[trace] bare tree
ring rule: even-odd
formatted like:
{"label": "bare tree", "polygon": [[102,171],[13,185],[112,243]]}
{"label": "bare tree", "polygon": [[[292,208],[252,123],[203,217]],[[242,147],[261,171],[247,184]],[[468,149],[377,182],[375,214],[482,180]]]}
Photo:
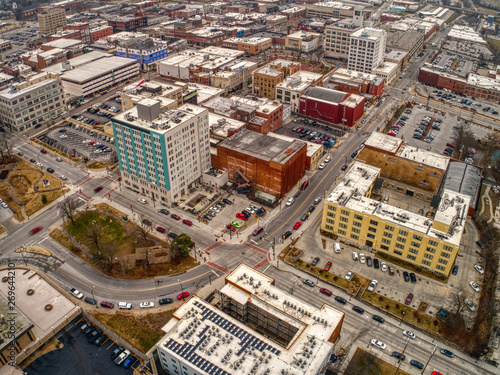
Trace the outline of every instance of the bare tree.
{"label": "bare tree", "polygon": [[462,316],[462,314],[466,306],[465,302],[467,298],[467,296],[461,287],[460,289],[456,290],[453,295],[451,308],[454,310],[454,314],[458,316]]}
{"label": "bare tree", "polygon": [[0,154],[3,160],[7,159],[12,159],[11,150],[12,152],[12,138],[4,132],[0,133]]}
{"label": "bare tree", "polygon": [[100,244],[100,258],[105,262],[108,267],[112,265],[114,257],[118,251],[118,245],[116,241],[112,241],[109,240],[105,241],[101,241]]}
{"label": "bare tree", "polygon": [[91,242],[95,245],[96,249],[100,251],[100,247],[102,238],[104,233],[103,234],[103,229],[101,224],[94,220],[88,227],[87,230],[87,235],[88,235]]}
{"label": "bare tree", "polygon": [[455,143],[454,156],[459,159],[463,160],[465,155],[467,154],[468,148],[472,146],[475,141],[473,137],[473,133],[468,125],[463,124],[457,129],[455,129]]}
{"label": "bare tree", "polygon": [[148,221],[149,222],[144,222],[142,219],[140,223],[138,226],[138,230],[139,234],[143,237],[144,243],[147,243],[148,238],[147,238],[150,233],[152,230],[152,224]]}
{"label": "bare tree", "polygon": [[61,212],[63,217],[66,217],[71,220],[72,225],[74,225],[75,215],[77,207],[78,209],[78,204],[77,200],[72,197],[68,197],[62,201],[58,203],[58,206]]}

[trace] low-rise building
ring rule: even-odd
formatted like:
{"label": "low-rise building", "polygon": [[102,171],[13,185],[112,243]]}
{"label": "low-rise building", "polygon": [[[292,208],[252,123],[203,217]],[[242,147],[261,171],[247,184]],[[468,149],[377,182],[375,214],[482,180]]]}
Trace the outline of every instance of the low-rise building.
{"label": "low-rise building", "polygon": [[0,52],[4,52],[12,48],[12,44],[11,41],[2,39],[0,39]]}
{"label": "low-rise building", "polygon": [[4,126],[10,129],[11,132],[20,133],[50,120],[55,116],[62,114],[65,110],[64,95],[60,80],[57,75],[44,72],[28,78],[24,82],[15,84],[10,88],[0,91],[0,118]]}
{"label": "low-rise building", "polygon": [[280,12],[281,14],[286,16],[289,19],[298,19],[305,18],[307,15],[307,8],[304,6],[297,6],[282,10]]}
{"label": "low-rise building", "polygon": [[242,38],[231,38],[224,40],[222,46],[229,48],[235,48],[240,51],[244,51],[247,55],[252,56],[258,55],[263,52],[272,47],[272,38],[252,37],[244,37]]}
{"label": "low-rise building", "polygon": [[305,94],[308,88],[312,86],[321,85],[323,77],[323,75],[307,71],[299,71],[293,75],[289,76],[282,82],[276,85],[276,99],[291,105],[291,112],[298,113],[300,109],[300,97]]}
{"label": "low-rise building", "polygon": [[123,111],[131,109],[138,103],[144,99],[148,99],[153,98],[161,100],[161,113],[166,112],[170,110],[175,109],[183,104],[183,87],[178,85],[168,85],[153,81],[145,82],[142,80],[132,84],[129,86],[125,87],[121,93],[121,103]]}
{"label": "low-rise building", "polygon": [[253,76],[253,80],[252,93],[257,96],[268,98],[274,100],[276,97],[276,86],[283,81],[283,79],[300,71],[301,64],[300,63],[287,60],[277,59],[263,67],[254,71]]}
{"label": "low-rise building", "polygon": [[294,33],[287,35],[285,39],[285,48],[300,51],[304,53],[309,53],[323,47],[323,34],[319,33],[307,32],[303,31],[299,31]]}
{"label": "low-rise building", "polygon": [[114,33],[122,31],[134,31],[137,29],[148,25],[146,16],[124,16],[122,17],[115,17],[108,20],[108,25],[112,27]]}
{"label": "low-rise building", "polygon": [[377,67],[372,70],[372,73],[379,77],[384,79],[387,84],[391,84],[391,83],[395,82],[400,74],[401,70],[400,64],[387,61],[384,61]]}
{"label": "low-rise building", "polygon": [[134,59],[139,63],[140,69],[146,71],[151,69],[155,66],[156,62],[165,58],[168,56],[168,48],[167,43],[150,38],[140,39],[131,38],[131,39],[122,40],[117,48],[116,56]]}
{"label": "low-rise building", "polygon": [[226,375],[238,373],[251,374],[257,365],[261,372],[269,374],[279,374],[292,371],[296,373],[319,374],[323,372],[333,352],[334,345],[340,336],[344,319],[344,313],[326,303],[317,308],[275,286],[275,280],[244,264],[240,264],[226,277],[224,286],[220,291],[221,303],[219,309],[195,295],[190,298],[174,313],[172,318],[162,329],[165,334],[156,346],[159,362],[165,372],[172,373],[178,368],[183,368],[186,373],[204,375],[215,374]]}
{"label": "low-rise building", "polygon": [[364,73],[350,70],[343,68],[339,68],[329,77],[329,88],[332,84],[334,89],[353,94],[365,96],[366,95],[370,96],[374,99],[383,95],[385,81],[386,80],[373,74]]}
{"label": "low-rise building", "polygon": [[352,17],[354,6],[352,5],[339,2],[329,1],[324,2],[319,2],[310,4],[306,4],[307,10],[307,16],[311,18],[335,18],[339,19]]}
{"label": "low-rise building", "polygon": [[[420,53],[423,49],[425,38],[425,34],[423,30],[409,30],[403,31],[391,30],[387,35],[387,39],[386,48],[398,51],[399,50],[408,52],[401,63],[401,67],[403,68],[407,65],[408,61],[412,59]],[[386,54],[386,60],[392,58]],[[397,62],[390,60],[388,61]]]}

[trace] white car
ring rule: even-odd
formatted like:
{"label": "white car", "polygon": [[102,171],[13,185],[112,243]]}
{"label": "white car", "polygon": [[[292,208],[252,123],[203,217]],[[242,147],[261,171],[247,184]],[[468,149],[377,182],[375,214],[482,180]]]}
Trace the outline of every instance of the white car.
{"label": "white car", "polygon": [[67,177],[65,175],[61,175],[60,178],[62,180],[67,180]]}
{"label": "white car", "polygon": [[325,163],[321,163],[318,168],[320,170],[324,169],[326,166],[326,164]]}
{"label": "white car", "polygon": [[84,297],[83,293],[74,288],[72,288],[71,290],[70,288],[70,293],[74,295],[76,298],[81,299]]}
{"label": "white car", "polygon": [[467,298],[464,302],[464,303],[471,312],[474,312],[475,310],[475,308],[472,302],[468,299]]}
{"label": "white car", "polygon": [[324,161],[325,163],[329,163],[327,162],[331,161],[331,156],[330,155],[326,157]]}
{"label": "white car", "polygon": [[295,199],[292,197],[288,199],[286,203],[286,206],[290,206],[294,203]]}
{"label": "white car", "polygon": [[220,209],[215,206],[214,206],[209,209],[218,213],[220,212]]}
{"label": "white car", "polygon": [[61,139],[67,138],[68,136],[63,134],[63,135],[60,136]]}
{"label": "white car", "polygon": [[356,261],[358,260],[358,253],[355,251],[353,251],[352,254],[353,260]]}
{"label": "white car", "polygon": [[43,164],[39,162],[38,161],[36,165],[41,168],[43,167]]}
{"label": "white car", "polygon": [[470,285],[475,291],[479,293],[480,291],[479,287],[477,283],[473,281],[472,282],[471,280]]}
{"label": "white car", "polygon": [[371,340],[371,344],[380,349],[384,350],[386,348],[386,344],[380,341],[373,339]]}
{"label": "white car", "polygon": [[346,281],[347,280],[351,280],[354,274],[352,271],[348,271],[345,276]]}
{"label": "white car", "polygon": [[403,330],[403,334],[408,337],[412,339],[415,339],[416,336],[415,335],[413,332],[405,330]]}
{"label": "white car", "polygon": [[147,204],[147,201],[143,198],[139,198],[138,201],[139,203],[143,204]]}
{"label": "white car", "polygon": [[120,365],[130,356],[131,352],[129,350],[125,350],[115,359],[115,363],[118,365]]}
{"label": "white car", "polygon": [[118,308],[120,309],[131,310],[133,306],[132,303],[126,302],[119,302],[118,304]]}
{"label": "white car", "polygon": [[7,204],[4,202],[0,203],[0,205],[4,208],[8,208],[9,207],[8,204]]}
{"label": "white car", "polygon": [[156,305],[155,304],[154,302],[142,302],[141,304],[140,302],[140,307],[143,308],[152,308]]}
{"label": "white car", "polygon": [[104,151],[102,149],[98,149],[93,152],[95,153],[101,153]]}
{"label": "white car", "polygon": [[55,160],[58,162],[61,162],[63,160],[59,157],[58,156]]}
{"label": "white car", "polygon": [[387,270],[387,266],[386,262],[381,262],[381,270],[382,272],[386,272]]}
{"label": "white car", "polygon": [[359,254],[359,259],[361,264],[364,264],[366,259],[365,258],[364,254],[362,253]]}
{"label": "white car", "polygon": [[244,209],[252,214],[256,213],[255,212],[255,210],[250,206],[249,206],[246,208]]}
{"label": "white car", "polygon": [[378,284],[378,281],[376,280],[372,280],[372,281],[367,289],[369,291],[374,291]]}
{"label": "white car", "polygon": [[85,140],[82,142],[83,144],[91,142],[91,141],[92,140],[88,139],[86,140]]}
{"label": "white car", "polygon": [[480,274],[484,274],[484,270],[483,267],[478,264],[474,265],[474,267],[478,273],[479,272]]}

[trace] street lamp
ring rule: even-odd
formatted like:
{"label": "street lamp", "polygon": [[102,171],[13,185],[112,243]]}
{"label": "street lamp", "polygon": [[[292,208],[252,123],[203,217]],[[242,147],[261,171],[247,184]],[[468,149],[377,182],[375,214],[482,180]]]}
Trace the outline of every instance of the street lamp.
{"label": "street lamp", "polygon": [[183,289],[182,284],[180,281],[180,279],[178,279],[178,283],[180,284],[181,290],[181,295],[183,293]]}
{"label": "street lamp", "polygon": [[405,311],[402,311],[402,317],[399,325],[400,327],[404,319]]}
{"label": "street lamp", "polygon": [[[95,285],[92,286],[92,290],[91,293],[92,291],[92,296],[95,301],[94,291],[95,287]],[[96,308],[98,308],[98,304],[96,302]]]}

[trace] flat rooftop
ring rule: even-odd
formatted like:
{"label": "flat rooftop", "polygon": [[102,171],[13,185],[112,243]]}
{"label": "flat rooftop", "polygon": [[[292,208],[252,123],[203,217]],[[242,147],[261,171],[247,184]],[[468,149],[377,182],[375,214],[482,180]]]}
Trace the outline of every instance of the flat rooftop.
{"label": "flat rooftop", "polygon": [[264,98],[250,97],[232,96],[231,99],[239,103],[252,106],[256,108],[258,112],[269,114],[280,108],[282,105],[280,102],[274,101]]}
{"label": "flat rooftop", "polygon": [[365,146],[384,151],[388,153],[394,154],[398,151],[402,144],[402,139],[396,137],[392,137],[385,134],[377,132],[373,132],[365,142]]}
{"label": "flat rooftop", "polygon": [[302,91],[306,89],[310,86],[315,82],[319,81],[323,76],[320,74],[307,71],[300,71],[295,74],[291,76],[289,76],[275,87],[280,88],[286,88],[292,90],[298,91]]}
{"label": "flat rooftop", "polygon": [[229,130],[236,131],[245,127],[245,122],[240,121],[210,112],[209,111],[208,118],[209,126],[212,133],[221,137],[227,138]]}
{"label": "flat rooftop", "polygon": [[220,145],[232,150],[266,161],[273,161],[280,164],[284,163],[301,148],[306,146],[305,142],[294,139],[289,141],[263,134],[251,131],[247,129],[242,129],[241,131],[221,143]]}
{"label": "flat rooftop", "polygon": [[[101,52],[95,51],[90,52],[74,58],[68,60],[64,63],[69,63],[71,67],[75,68],[99,59],[112,56],[112,54]],[[67,68],[63,67],[63,63],[59,63],[45,68],[41,71],[54,73],[61,74],[67,70]]]}
{"label": "flat rooftop", "polygon": [[63,49],[68,48],[73,46],[82,45],[82,41],[81,40],[69,39],[59,39],[49,42],[43,44],[43,46],[47,46],[55,48],[59,48]]}
{"label": "flat rooftop", "polygon": [[61,79],[77,83],[84,83],[107,73],[127,66],[133,64],[137,64],[136,60],[132,59],[114,56],[99,59],[77,68],[66,72],[61,76]]}

